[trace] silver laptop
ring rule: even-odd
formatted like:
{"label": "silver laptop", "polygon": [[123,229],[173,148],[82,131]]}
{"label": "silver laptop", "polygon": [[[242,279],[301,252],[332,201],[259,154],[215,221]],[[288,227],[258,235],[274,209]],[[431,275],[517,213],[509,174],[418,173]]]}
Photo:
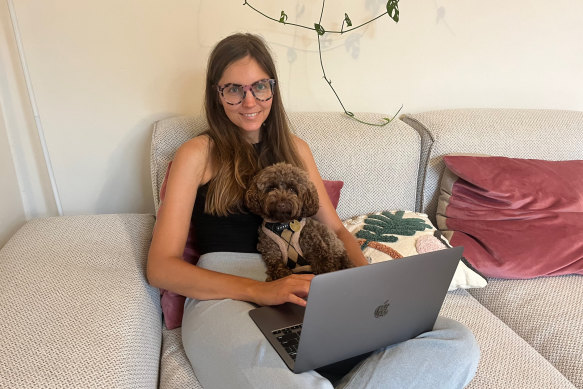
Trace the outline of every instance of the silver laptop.
{"label": "silver laptop", "polygon": [[432,329],[463,251],[462,246],[428,253],[315,276],[312,281],[306,308],[291,304],[261,307],[249,311],[250,316],[289,368],[296,374],[325,366],[373,351],[383,347],[407,340]]}

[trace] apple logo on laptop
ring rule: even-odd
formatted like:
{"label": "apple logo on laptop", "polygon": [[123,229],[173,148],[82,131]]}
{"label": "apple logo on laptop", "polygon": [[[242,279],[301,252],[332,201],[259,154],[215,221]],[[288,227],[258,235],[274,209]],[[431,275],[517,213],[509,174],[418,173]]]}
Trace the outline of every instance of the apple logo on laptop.
{"label": "apple logo on laptop", "polygon": [[374,314],[375,318],[380,318],[384,316],[388,313],[388,308],[390,304],[388,299],[383,304],[378,306],[375,310]]}

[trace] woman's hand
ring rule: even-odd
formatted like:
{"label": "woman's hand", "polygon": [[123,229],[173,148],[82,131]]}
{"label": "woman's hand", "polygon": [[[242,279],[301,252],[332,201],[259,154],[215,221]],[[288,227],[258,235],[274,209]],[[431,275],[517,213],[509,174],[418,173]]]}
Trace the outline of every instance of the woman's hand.
{"label": "woman's hand", "polygon": [[253,302],[262,305],[277,305],[289,302],[302,306],[306,306],[306,301],[305,299],[308,295],[311,281],[315,275],[312,274],[300,274],[296,275],[292,275],[276,280],[268,282],[260,282],[255,286]]}

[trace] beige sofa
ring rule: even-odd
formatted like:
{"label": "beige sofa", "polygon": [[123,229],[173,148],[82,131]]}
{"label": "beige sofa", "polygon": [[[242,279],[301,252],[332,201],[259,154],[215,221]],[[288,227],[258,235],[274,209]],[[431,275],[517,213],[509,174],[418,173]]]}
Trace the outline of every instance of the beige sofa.
{"label": "beige sofa", "polygon": [[[144,271],[148,247],[155,218],[151,215],[120,214],[47,218],[30,221],[18,231],[0,251],[0,312],[4,313],[0,332],[0,387],[167,388],[200,388],[181,346],[180,329],[168,330],[163,325],[159,292],[147,284]],[[290,117],[295,132],[310,144],[324,179],[345,181],[337,211],[343,219],[371,212],[400,209],[427,213],[434,222],[440,181],[444,167],[442,156],[451,153],[476,153],[538,159],[583,159],[583,112],[529,110],[461,109],[405,115],[384,127],[362,125],[339,113],[291,113]],[[472,329],[481,347],[482,358],[471,388],[583,388],[583,277],[571,275],[527,280],[490,279],[486,288],[448,292],[441,314],[460,321]],[[157,210],[160,188],[167,166],[178,146],[204,128],[204,121],[180,116],[155,123],[152,141],[152,182]],[[377,121],[382,115],[362,114],[369,121]]]}

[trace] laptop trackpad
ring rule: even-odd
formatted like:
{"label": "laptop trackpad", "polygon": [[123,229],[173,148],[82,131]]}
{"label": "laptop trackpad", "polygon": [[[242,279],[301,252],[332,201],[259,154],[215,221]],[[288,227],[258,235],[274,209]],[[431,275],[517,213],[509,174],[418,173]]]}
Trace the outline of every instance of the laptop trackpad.
{"label": "laptop trackpad", "polygon": [[249,312],[250,317],[254,320],[261,330],[269,333],[273,330],[293,325],[302,323],[304,318],[305,308],[295,304],[290,303],[286,303],[275,306],[266,306],[255,309]]}

